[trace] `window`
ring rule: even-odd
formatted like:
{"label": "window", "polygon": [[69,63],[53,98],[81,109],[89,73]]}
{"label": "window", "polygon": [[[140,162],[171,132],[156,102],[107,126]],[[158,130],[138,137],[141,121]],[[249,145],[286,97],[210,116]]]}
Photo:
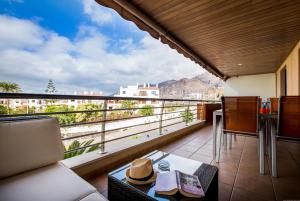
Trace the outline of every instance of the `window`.
{"label": "window", "polygon": [[151,94],[156,96],[157,95],[156,91],[151,91]]}
{"label": "window", "polygon": [[35,103],[35,100],[32,100],[32,103]]}
{"label": "window", "polygon": [[126,94],[126,91],[122,91],[122,94]]}
{"label": "window", "polygon": [[147,92],[145,91],[140,91],[139,95],[142,96],[147,96]]}

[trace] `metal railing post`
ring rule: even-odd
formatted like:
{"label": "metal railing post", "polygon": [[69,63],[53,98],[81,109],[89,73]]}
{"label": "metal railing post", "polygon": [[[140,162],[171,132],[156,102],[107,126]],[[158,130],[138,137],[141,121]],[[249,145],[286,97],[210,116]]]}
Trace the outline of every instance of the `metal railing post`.
{"label": "metal railing post", "polygon": [[189,120],[189,110],[190,102],[189,100],[188,105],[186,111],[186,126],[188,126]]}
{"label": "metal railing post", "polygon": [[105,154],[106,153],[105,150],[105,133],[106,127],[105,129],[106,123],[107,107],[107,100],[104,100],[104,104],[103,107],[104,111],[103,112],[103,116],[102,120],[103,120],[101,123],[101,148],[100,152],[101,154]]}
{"label": "metal railing post", "polygon": [[160,115],[159,128],[159,135],[162,135],[162,124],[164,109],[165,105],[165,101],[163,99],[162,104],[162,106],[160,111]]}

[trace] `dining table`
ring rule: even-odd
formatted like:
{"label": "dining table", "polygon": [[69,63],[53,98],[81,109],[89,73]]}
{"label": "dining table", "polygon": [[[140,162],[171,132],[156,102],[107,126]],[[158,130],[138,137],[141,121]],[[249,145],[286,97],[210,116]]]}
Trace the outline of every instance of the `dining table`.
{"label": "dining table", "polygon": [[[275,135],[274,128],[276,129],[276,126],[278,117],[277,113],[259,113],[258,117],[259,119],[259,132],[258,136],[259,142],[259,154],[260,174],[265,174],[265,155],[271,156],[273,153],[271,149],[271,140],[274,140],[271,135]],[[222,109],[218,109],[220,110],[215,110],[213,113],[213,157],[216,162],[219,162],[220,154],[221,153],[217,150],[221,147],[222,138],[224,138],[223,140],[226,146],[227,146],[227,135],[225,135],[225,139],[222,131],[223,123],[223,114]],[[274,165],[275,164],[272,164],[272,170]]]}

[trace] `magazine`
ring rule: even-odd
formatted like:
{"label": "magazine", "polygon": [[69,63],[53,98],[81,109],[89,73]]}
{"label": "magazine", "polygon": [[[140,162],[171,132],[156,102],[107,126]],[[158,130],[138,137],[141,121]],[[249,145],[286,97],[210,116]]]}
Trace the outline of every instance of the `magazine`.
{"label": "magazine", "polygon": [[187,197],[191,197],[200,198],[204,196],[204,192],[197,176],[193,175],[189,175],[176,170],[175,171],[171,171],[167,173],[158,173],[157,176],[156,180],[155,189],[156,193],[164,195],[173,195],[179,192],[183,195]]}

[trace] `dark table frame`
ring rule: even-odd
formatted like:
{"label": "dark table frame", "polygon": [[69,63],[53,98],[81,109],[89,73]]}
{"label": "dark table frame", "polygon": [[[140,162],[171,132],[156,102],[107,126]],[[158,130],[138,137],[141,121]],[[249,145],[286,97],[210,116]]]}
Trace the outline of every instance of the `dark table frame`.
{"label": "dark table frame", "polygon": [[[151,184],[140,186],[131,184],[125,180],[124,176],[124,172],[128,167],[129,169],[130,163],[108,174],[108,199],[111,201],[124,201],[157,200],[164,201],[173,200],[190,200],[188,201],[197,200],[205,200],[218,201],[218,168],[214,166],[208,164],[202,163],[200,167],[195,171],[194,175],[197,175],[205,193],[205,197],[200,199],[184,197],[178,193],[174,196],[164,196],[155,194],[154,188],[155,182]],[[167,157],[169,154],[165,153],[163,156],[153,160],[153,164],[157,163],[161,160]],[[154,154],[164,152],[155,151],[144,157],[148,157]]]}

